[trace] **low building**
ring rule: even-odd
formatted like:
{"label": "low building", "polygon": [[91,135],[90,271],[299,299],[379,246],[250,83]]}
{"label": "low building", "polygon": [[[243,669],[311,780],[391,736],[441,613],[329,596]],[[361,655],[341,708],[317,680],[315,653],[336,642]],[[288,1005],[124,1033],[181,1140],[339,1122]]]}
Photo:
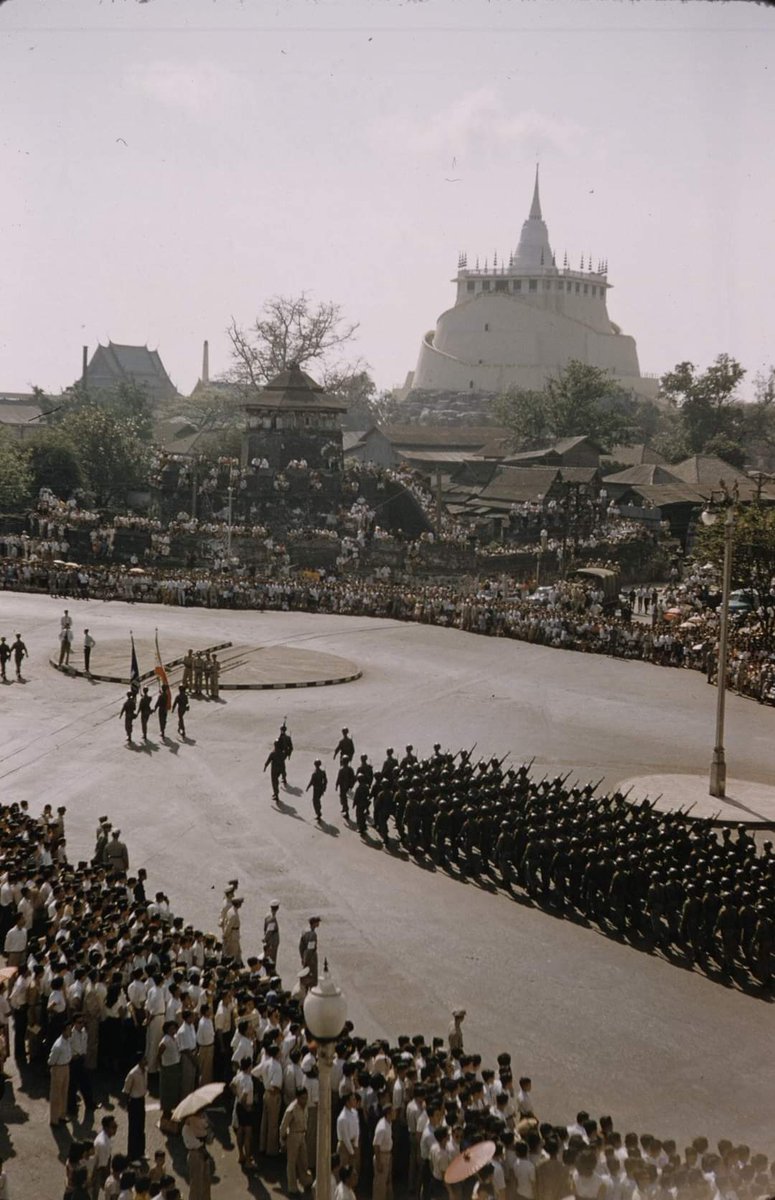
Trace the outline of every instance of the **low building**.
{"label": "low building", "polygon": [[426,473],[453,469],[462,463],[480,454],[485,445],[497,438],[505,440],[510,436],[508,431],[496,426],[459,426],[407,424],[391,424],[369,429],[347,451],[347,457],[385,467],[407,464]]}

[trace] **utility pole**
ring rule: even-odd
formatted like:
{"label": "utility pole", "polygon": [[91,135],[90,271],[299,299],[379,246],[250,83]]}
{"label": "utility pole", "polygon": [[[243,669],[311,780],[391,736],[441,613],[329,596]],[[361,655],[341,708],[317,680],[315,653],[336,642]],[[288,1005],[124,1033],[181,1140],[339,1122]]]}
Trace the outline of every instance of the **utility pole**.
{"label": "utility pole", "polygon": [[442,481],[442,472],[439,466],[436,473],[436,533],[439,540],[442,535],[442,520],[443,504]]}
{"label": "utility pole", "polygon": [[86,394],[88,389],[87,381],[88,373],[88,346],[82,346],[82,371],[81,382],[83,393]]}
{"label": "utility pole", "polygon": [[197,514],[197,471],[196,464],[192,462],[192,486],[191,509],[191,515],[192,519],[195,519]]}
{"label": "utility pole", "polygon": [[228,515],[227,538],[227,557],[231,559],[232,539],[232,520],[233,486],[229,483],[228,490]]}

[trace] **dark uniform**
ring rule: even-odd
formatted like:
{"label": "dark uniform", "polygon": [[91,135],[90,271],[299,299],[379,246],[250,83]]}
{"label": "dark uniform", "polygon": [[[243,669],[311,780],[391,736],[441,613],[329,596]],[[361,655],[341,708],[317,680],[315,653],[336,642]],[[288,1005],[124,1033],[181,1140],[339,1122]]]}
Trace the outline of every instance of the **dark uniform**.
{"label": "dark uniform", "polygon": [[285,761],[282,750],[280,748],[276,740],[272,750],[269,754],[264,765],[264,771],[270,766],[270,775],[272,790],[272,796],[275,801],[279,801],[279,784],[281,780]]}
{"label": "dark uniform", "polygon": [[325,771],[322,767],[321,760],[315,760],[314,769],[307,787],[307,791],[312,791],[312,800],[316,818],[319,822],[322,818],[321,800],[327,788],[327,776]]}
{"label": "dark uniform", "polygon": [[349,734],[349,730],[346,727],[342,729],[342,735],[333,753],[333,757],[347,758],[351,763],[355,753],[354,743]]}
{"label": "dark uniform", "polygon": [[340,802],[341,810],[344,816],[349,820],[348,796],[355,783],[355,773],[350,764],[350,758],[342,755],[340,768],[337,775],[336,784]]}
{"label": "dark uniform", "polygon": [[186,738],[185,717],[189,707],[189,701],[187,692],[183,685],[181,684],[172,706],[172,710],[177,712],[177,725],[179,734],[183,737]]}
{"label": "dark uniform", "polygon": [[286,764],[292,755],[293,751],[293,743],[285,722],[283,722],[276,744],[282,754],[283,758],[282,771],[281,775],[283,784],[287,786]]}
{"label": "dark uniform", "polygon": [[124,721],[126,740],[131,743],[132,741],[133,726],[136,715],[134,696],[134,691],[129,691],[120,711],[119,715]]}
{"label": "dark uniform", "polygon": [[147,740],[148,721],[154,707],[148,688],[143,688],[137,709],[137,713],[140,719],[143,740]]}

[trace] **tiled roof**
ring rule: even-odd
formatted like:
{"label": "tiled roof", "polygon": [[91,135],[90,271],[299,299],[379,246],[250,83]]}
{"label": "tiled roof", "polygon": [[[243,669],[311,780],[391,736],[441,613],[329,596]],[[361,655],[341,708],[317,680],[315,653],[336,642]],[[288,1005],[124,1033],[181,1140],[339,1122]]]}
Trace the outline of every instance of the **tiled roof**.
{"label": "tiled roof", "polygon": [[396,448],[418,449],[423,448],[478,449],[493,439],[508,436],[508,431],[498,426],[440,426],[405,424],[389,424],[378,428],[384,437]]}
{"label": "tiled roof", "polygon": [[323,387],[297,365],[293,364],[280,372],[263,387],[244,402],[247,410],[268,409],[318,410],[330,412],[345,412],[348,407],[332,396],[327,395]]}

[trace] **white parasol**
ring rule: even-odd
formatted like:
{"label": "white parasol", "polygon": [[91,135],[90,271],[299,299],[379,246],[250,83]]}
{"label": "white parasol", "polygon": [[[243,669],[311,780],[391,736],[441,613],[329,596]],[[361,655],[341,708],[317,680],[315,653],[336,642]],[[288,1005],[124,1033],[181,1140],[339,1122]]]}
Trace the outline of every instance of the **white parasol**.
{"label": "white parasol", "polygon": [[172,1112],[172,1120],[176,1122],[182,1122],[188,1117],[201,1111],[210,1105],[223,1094],[225,1085],[221,1083],[209,1083],[198,1088],[183,1099]]}

